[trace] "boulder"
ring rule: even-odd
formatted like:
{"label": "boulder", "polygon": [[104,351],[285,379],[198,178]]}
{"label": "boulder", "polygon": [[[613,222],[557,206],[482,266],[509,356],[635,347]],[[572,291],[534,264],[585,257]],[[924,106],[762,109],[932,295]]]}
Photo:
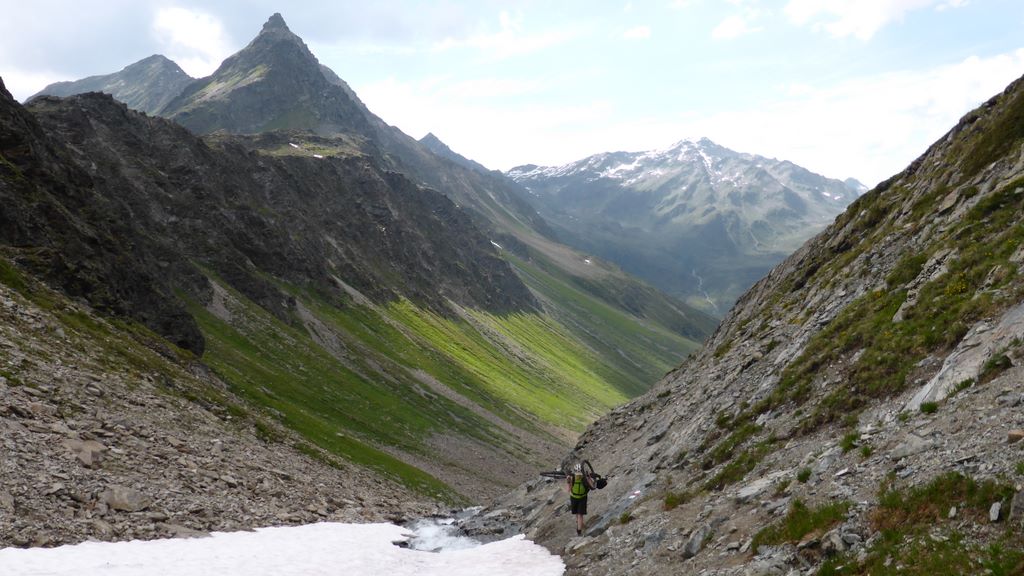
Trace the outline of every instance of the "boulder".
{"label": "boulder", "polygon": [[822,549],[826,554],[831,555],[837,554],[847,551],[848,545],[839,530],[832,530],[823,537],[821,544]]}
{"label": "boulder", "polygon": [[694,557],[702,549],[704,544],[711,532],[711,527],[705,524],[694,530],[684,547],[682,553],[683,557],[688,559]]}
{"label": "boulder", "polygon": [[989,517],[991,522],[998,522],[1000,518],[1002,505],[1001,502],[996,502],[991,505],[989,512]]}
{"label": "boulder", "polygon": [[744,572],[745,576],[781,576],[787,574],[788,570],[787,566],[783,561],[776,559],[768,559],[754,561],[748,566]]}
{"label": "boulder", "polygon": [[207,532],[196,530],[180,525],[168,523],[162,523],[157,525],[159,529],[170,534],[175,538],[196,538],[207,537],[211,534]]}
{"label": "boulder", "polygon": [[904,439],[892,452],[892,457],[896,460],[925,451],[933,447],[935,443],[933,440],[920,437],[912,433],[908,433]]}
{"label": "boulder", "polygon": [[1010,505],[1009,513],[1007,517],[1007,521],[1018,526],[1024,525],[1024,489],[1015,493]]}
{"label": "boulder", "polygon": [[102,461],[102,455],[107,450],[106,446],[99,442],[94,440],[83,440],[72,438],[68,438],[63,443],[66,448],[71,451],[82,465],[88,468],[95,468],[99,466]]}
{"label": "boulder", "polygon": [[15,500],[13,496],[8,492],[4,491],[0,491],[0,510],[8,512],[13,512],[15,508]]}
{"label": "boulder", "polygon": [[114,529],[110,524],[100,519],[93,519],[92,524],[95,533],[104,538],[111,538],[114,534]]}
{"label": "boulder", "polygon": [[151,499],[140,491],[131,488],[120,486],[112,486],[100,496],[100,502],[107,505],[110,509],[129,512],[135,512],[143,510],[151,504]]}
{"label": "boulder", "polygon": [[1019,304],[1005,313],[997,325],[993,326],[986,322],[980,322],[964,337],[951,354],[947,356],[940,371],[905,404],[904,411],[917,412],[923,402],[932,402],[944,399],[962,382],[969,379],[977,379],[985,363],[999,350],[1024,331],[1024,304]]}

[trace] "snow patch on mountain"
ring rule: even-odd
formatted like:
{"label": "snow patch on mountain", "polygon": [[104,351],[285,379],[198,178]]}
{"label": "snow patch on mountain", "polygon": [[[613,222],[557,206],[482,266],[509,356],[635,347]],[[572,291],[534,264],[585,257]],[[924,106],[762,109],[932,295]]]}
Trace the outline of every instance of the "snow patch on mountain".
{"label": "snow patch on mountain", "polygon": [[320,523],[305,526],[264,528],[251,532],[214,533],[205,538],[152,540],[111,543],[91,542],[54,548],[0,549],[0,574],[63,576],[154,576],[170,574],[177,576],[279,576],[283,574],[318,576],[387,574],[391,576],[560,576],[565,571],[561,559],[521,536],[481,545],[440,538],[447,546],[434,553],[395,545],[417,537],[407,529],[391,524],[360,524]]}

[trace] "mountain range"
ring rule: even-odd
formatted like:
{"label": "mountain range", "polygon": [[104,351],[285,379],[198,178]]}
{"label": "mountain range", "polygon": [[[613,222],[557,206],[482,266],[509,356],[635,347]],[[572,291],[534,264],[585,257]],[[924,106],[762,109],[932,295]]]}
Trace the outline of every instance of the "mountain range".
{"label": "mountain range", "polygon": [[684,140],[667,149],[633,153],[621,152],[599,154],[558,167],[522,166],[511,169],[508,175],[531,191],[533,203],[565,243],[611,261],[667,292],[720,316],[754,282],[832,220],[867,188],[855,180],[844,182],[817,175],[792,163],[731,151],[704,138],[695,142]]}
{"label": "mountain range", "polygon": [[[517,170],[531,190],[454,152],[433,135],[416,142],[373,115],[274,15],[256,39],[208,78],[192,80],[150,116],[104,94],[33,98],[22,107],[0,88],[0,519],[0,546],[50,546],[72,542],[184,536],[274,524],[402,520],[449,512],[452,505],[490,501],[458,525],[483,541],[521,533],[562,556],[569,574],[1018,574],[1024,572],[1024,367],[1024,78],[970,113],[901,173],[861,195],[855,183],[819,180],[792,165],[728,151],[707,141],[683,142],[664,152],[598,155],[591,168]],[[622,272],[593,249],[581,251],[557,242],[585,240],[558,197],[581,197],[579,217],[652,240],[677,219],[694,221],[721,243],[704,247],[724,261],[771,256],[804,226],[825,226],[740,295],[720,323]],[[591,492],[586,532],[576,536],[563,481],[534,476],[583,460],[608,477],[607,488]],[[704,215],[690,196],[709,202]]]}
{"label": "mountain range", "polygon": [[344,81],[318,61],[301,39],[290,31],[280,15],[273,15],[248,47],[226,60],[210,77],[182,82],[179,68],[161,56],[152,56],[116,74],[51,85],[38,94],[64,95],[94,90],[105,91],[134,109],[167,117],[202,135],[221,130],[237,134],[254,134],[277,129],[301,130],[322,137],[345,138],[345,149],[382,158],[388,166],[438,190],[473,212],[476,224],[506,248],[527,244],[562,267],[575,267],[559,246],[567,243],[593,261],[601,259],[712,316],[719,317],[733,300],[768,270],[826,224],[865,188],[853,178],[844,183],[811,173],[791,163],[731,151],[708,141],[682,142],[667,150],[638,153],[619,152],[597,155],[560,167],[521,166],[510,170],[507,178],[453,151],[431,133],[417,142],[371,113]]}
{"label": "mountain range", "polygon": [[[578,431],[610,407],[642,392],[712,332],[716,320],[597,260],[557,243],[516,184],[502,175],[436,153],[371,114],[347,85],[318,61],[276,14],[252,41],[207,78],[191,79],[171,97],[175,68],[156,56],[100,81],[151,107],[152,116],[96,91],[65,97],[35,96],[22,107],[4,92],[0,101],[0,239],[4,283],[14,291],[7,298],[58,326],[69,342],[105,343],[101,362],[89,374],[111,372],[110,394],[136,399],[131,386],[157,386],[157,392],[185,399],[193,411],[231,416],[239,429],[267,447],[287,439],[288,448],[402,487],[412,501],[473,502],[496,485],[512,486],[567,446]],[[22,391],[51,387],[41,361],[4,368],[4,382]],[[96,472],[110,483],[140,484],[130,462]],[[12,343],[25,357],[53,347],[46,339]],[[4,483],[29,489],[18,469],[5,470]],[[21,463],[45,476],[50,458]],[[98,488],[74,506],[94,507],[103,491]],[[56,530],[66,538],[84,528],[69,525]],[[98,439],[74,431],[68,442]],[[380,515],[393,506],[373,505],[367,512]],[[212,529],[218,524],[190,523],[194,529]]]}

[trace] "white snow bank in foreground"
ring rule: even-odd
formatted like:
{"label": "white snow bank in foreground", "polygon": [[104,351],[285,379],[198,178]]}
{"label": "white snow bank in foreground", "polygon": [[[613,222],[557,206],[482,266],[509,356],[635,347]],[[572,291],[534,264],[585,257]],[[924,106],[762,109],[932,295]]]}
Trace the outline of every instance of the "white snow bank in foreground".
{"label": "white snow bank in foreground", "polygon": [[203,576],[215,574],[221,576],[340,576],[371,575],[404,576],[560,576],[565,571],[561,559],[520,536],[471,548],[434,553],[397,547],[392,542],[412,537],[407,529],[391,524],[355,524],[321,523],[303,526],[263,528],[252,532],[215,533],[206,538],[101,543],[91,542],[48,549],[0,549],[0,574],[14,576]]}

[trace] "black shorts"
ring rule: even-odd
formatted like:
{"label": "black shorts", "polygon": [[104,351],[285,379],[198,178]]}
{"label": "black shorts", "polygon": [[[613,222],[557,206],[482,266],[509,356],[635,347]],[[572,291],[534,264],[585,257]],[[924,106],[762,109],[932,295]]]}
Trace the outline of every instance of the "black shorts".
{"label": "black shorts", "polygon": [[587,497],[576,499],[578,498],[570,498],[570,510],[572,514],[577,515],[575,514],[586,515],[587,513]]}

